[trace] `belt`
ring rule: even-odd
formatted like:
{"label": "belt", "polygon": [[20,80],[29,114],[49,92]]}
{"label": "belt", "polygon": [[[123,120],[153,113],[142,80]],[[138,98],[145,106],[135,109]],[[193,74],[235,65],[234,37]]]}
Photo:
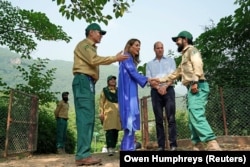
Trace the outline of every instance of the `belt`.
{"label": "belt", "polygon": [[207,81],[205,80],[199,80],[198,83],[205,83]]}
{"label": "belt", "polygon": [[88,79],[95,83],[95,79],[94,81],[93,77],[90,76],[90,75],[82,73],[76,72],[72,73],[75,75],[86,75],[84,76],[88,77]]}
{"label": "belt", "polygon": [[[205,80],[198,80],[198,83],[204,83],[208,81]],[[189,89],[191,84],[188,84],[186,87]]]}
{"label": "belt", "polygon": [[[168,89],[169,88],[173,88],[175,87],[171,85],[166,88]],[[150,88],[153,90],[157,91],[157,89],[155,88]]]}

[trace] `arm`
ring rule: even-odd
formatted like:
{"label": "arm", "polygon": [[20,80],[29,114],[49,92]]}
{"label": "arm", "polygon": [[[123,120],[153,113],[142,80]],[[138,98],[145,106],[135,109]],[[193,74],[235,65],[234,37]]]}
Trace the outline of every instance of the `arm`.
{"label": "arm", "polygon": [[102,56],[97,55],[96,50],[93,46],[91,46],[83,44],[79,44],[78,49],[77,48],[76,52],[79,52],[80,58],[89,64],[93,66],[100,65],[107,65],[117,61],[117,60],[116,56],[100,57]]}
{"label": "arm", "polygon": [[173,72],[172,73],[161,78],[159,78],[159,81],[162,82],[166,82],[171,81],[171,82],[176,79],[180,77],[181,75],[181,69],[180,64],[177,69]]}
{"label": "arm", "polygon": [[198,81],[200,77],[203,73],[203,64],[201,56],[199,51],[195,48],[193,48],[190,52],[190,60],[192,64],[193,68],[193,75],[192,80],[194,81]]}
{"label": "arm", "polygon": [[192,80],[194,82],[191,86],[191,92],[194,94],[198,92],[198,81],[201,76],[203,73],[203,64],[201,56],[199,51],[195,48],[194,47],[191,51],[190,56],[190,60],[192,64],[193,69],[193,73]]}
{"label": "arm", "polygon": [[54,112],[55,117],[56,119],[59,115],[60,109],[61,111],[62,106],[61,102],[58,102],[57,106]]}
{"label": "arm", "polygon": [[105,96],[103,90],[100,95],[99,104],[99,117],[102,122],[104,119],[104,110]]}
{"label": "arm", "polygon": [[134,65],[132,57],[129,58],[129,59],[122,62],[122,63],[124,66],[126,70],[131,77],[135,81],[142,87],[144,87],[148,81],[148,78],[138,73],[138,72],[135,65]]}

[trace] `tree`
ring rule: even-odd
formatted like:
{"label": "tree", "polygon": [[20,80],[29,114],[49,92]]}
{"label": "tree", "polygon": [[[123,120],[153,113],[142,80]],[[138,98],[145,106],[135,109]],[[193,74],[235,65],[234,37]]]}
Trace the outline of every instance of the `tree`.
{"label": "tree", "polygon": [[207,78],[211,84],[211,86],[236,87],[249,87],[250,73],[249,65],[250,59],[249,55],[250,47],[250,42],[249,38],[250,34],[250,14],[249,10],[250,6],[250,0],[236,0],[235,3],[239,5],[239,8],[235,10],[234,15],[232,15],[222,18],[216,26],[212,21],[212,25],[205,27],[205,32],[201,34],[195,42],[198,48],[201,50],[204,62],[204,67]]}
{"label": "tree", "polygon": [[48,63],[48,59],[41,59],[39,58],[33,62],[31,65],[28,65],[28,70],[25,69],[25,67],[18,66],[17,69],[23,74],[21,75],[26,83],[22,84],[17,84],[16,89],[21,90],[29,94],[34,94],[38,96],[39,98],[39,103],[42,105],[46,104],[50,102],[58,100],[57,99],[55,95],[56,94],[60,92],[52,92],[50,91],[50,87],[52,86],[54,78],[54,74],[56,70],[55,68],[50,69],[46,70],[46,64]]}
{"label": "tree", "polygon": [[[25,10],[21,9],[17,7],[13,7],[10,2],[6,1],[0,0],[0,45],[6,46],[11,50],[21,55],[21,59],[31,59],[30,53],[35,50],[37,45],[35,40],[52,40],[54,41],[61,40],[69,42],[71,38],[63,31],[61,26],[57,26],[50,22],[47,16],[43,13]],[[17,68],[26,82],[18,84],[16,88],[27,93],[37,94],[41,103],[44,104],[52,101],[50,100],[55,99],[56,92],[50,92],[50,87],[53,81],[53,76],[55,72],[55,69],[46,69],[46,65],[48,60],[44,59],[38,59],[34,64],[26,66],[25,65],[22,60],[22,64],[17,66]],[[0,79],[0,85],[5,87],[5,89],[9,89],[9,87]]]}
{"label": "tree", "polygon": [[0,45],[7,46],[11,50],[17,53],[21,54],[22,58],[31,58],[30,53],[35,50],[37,45],[34,39],[41,41],[42,40],[52,40],[54,41],[59,40],[63,40],[69,42],[71,38],[63,31],[61,26],[57,26],[49,21],[49,18],[43,13],[39,12],[35,12],[32,10],[27,10],[21,9],[17,7],[13,7],[10,2],[6,1],[0,0],[0,40]]}
{"label": "tree", "polygon": [[[98,22],[102,22],[107,25],[109,20],[113,19],[113,17],[109,14],[104,14],[104,10],[106,5],[112,0],[72,0],[68,3],[64,0],[53,0],[51,1],[56,1],[58,6],[60,7],[59,12],[68,19],[70,19],[74,21],[75,18],[81,19],[85,19],[85,21],[89,23],[97,21]],[[129,6],[130,8],[130,3],[128,3],[128,0],[113,0],[113,9],[112,13],[114,13],[116,19],[117,18],[122,17],[127,10],[128,12]],[[131,0],[131,4],[132,3],[136,0]]]}

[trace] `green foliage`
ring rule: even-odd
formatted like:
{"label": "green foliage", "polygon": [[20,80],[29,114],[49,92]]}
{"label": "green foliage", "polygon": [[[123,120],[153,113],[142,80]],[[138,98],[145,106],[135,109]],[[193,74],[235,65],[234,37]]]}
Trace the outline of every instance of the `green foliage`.
{"label": "green foliage", "polygon": [[34,64],[28,65],[29,70],[26,70],[25,67],[18,66],[17,68],[22,74],[23,80],[27,82],[27,84],[17,84],[16,89],[17,89],[30,94],[34,94],[38,96],[39,98],[39,103],[42,105],[46,104],[52,101],[56,101],[57,98],[56,98],[55,94],[59,94],[61,92],[52,92],[50,91],[50,87],[52,86],[54,79],[54,75],[56,70],[55,68],[49,69],[47,69],[46,64],[48,64],[48,59],[42,59],[38,58],[37,60],[34,60]]}
{"label": "green foliage", "polygon": [[35,50],[37,45],[33,38],[36,38],[38,40],[63,40],[69,42],[71,38],[63,31],[61,26],[57,26],[51,23],[47,17],[44,13],[36,12],[32,10],[28,11],[29,10],[23,10],[17,7],[13,7],[9,1],[0,0],[0,25],[1,23],[0,30],[0,45],[8,46],[10,50],[12,50],[20,54],[24,58],[31,58],[30,55],[31,51]]}
{"label": "green foliage", "polygon": [[195,42],[197,46],[201,51],[203,57],[206,76],[210,83],[212,87],[218,86],[227,87],[250,87],[250,83],[248,82],[250,79],[250,70],[249,65],[250,59],[249,55],[250,47],[249,34],[250,36],[250,14],[249,10],[250,6],[250,0],[237,0],[236,2],[239,6],[239,8],[235,10],[234,15],[232,15],[222,18],[216,26],[212,21],[212,25],[205,27],[205,32],[201,34]]}
{"label": "green foliage", "polygon": [[[0,0],[0,25],[0,45],[7,46],[11,50],[16,52],[20,54],[22,59],[31,59],[30,54],[34,49],[35,51],[37,45],[35,39],[40,41],[43,40],[63,40],[69,42],[71,38],[63,31],[61,26],[57,26],[51,23],[47,17],[44,13],[36,12],[32,10],[23,10],[17,7],[13,7],[10,2],[6,1]],[[55,69],[46,69],[47,60],[38,59],[34,64],[27,66],[30,68],[26,68],[25,64],[21,64],[16,66],[17,70],[21,73],[22,77],[25,82],[17,84],[17,89],[27,93],[30,93],[38,95],[41,104],[45,104],[54,100],[56,95],[56,93],[48,91],[52,85],[54,78]],[[0,85],[6,89],[10,89],[10,86],[3,82],[1,77],[0,80]]]}
{"label": "green foliage", "polygon": [[139,73],[145,76],[146,76],[146,65],[148,64],[144,63],[142,66],[138,66],[137,70],[138,70]]}
{"label": "green foliage", "polygon": [[[40,107],[39,111],[38,130],[37,150],[36,153],[56,153],[57,148],[56,147],[56,122],[54,116],[54,111],[51,109],[44,106],[42,107]],[[67,130],[67,140],[65,148],[66,152],[70,153],[74,153],[75,149],[76,141],[75,136],[75,132],[73,128],[72,130],[72,126],[69,126]]]}
{"label": "green foliage", "polygon": [[178,139],[183,139],[190,138],[190,134],[188,122],[188,112],[184,110],[185,111],[177,111],[176,114],[176,123]]}
{"label": "green foliage", "polygon": [[[112,17],[118,18],[123,16],[125,12],[127,12],[130,6],[130,2],[129,4],[127,0],[114,0],[112,4],[113,5],[113,9],[111,13],[115,14],[112,16],[109,14],[104,14],[105,7],[110,3],[110,0],[94,0],[96,1],[88,0],[71,0],[71,2],[70,2],[63,0],[53,0],[51,1],[56,1],[58,6],[60,7],[59,12],[68,19],[70,19],[74,22],[75,18],[80,19],[85,19],[85,21],[89,23],[94,22],[102,22],[107,25],[110,20],[114,18]],[[132,3],[136,0],[131,0],[131,4]]]}
{"label": "green foliage", "polygon": [[[217,89],[213,89],[209,97],[209,101],[206,108],[206,113],[207,119],[208,119],[211,126],[217,135],[225,135],[224,124],[224,120],[227,127],[228,135],[249,135],[250,129],[249,123],[248,123],[250,118],[249,114],[248,109],[250,106],[248,100],[249,102],[250,97],[249,92],[249,88],[243,89],[245,88],[224,88],[221,92],[221,96],[218,92],[220,91]],[[235,97],[235,92],[238,92],[237,97],[236,99]],[[223,118],[223,111],[225,114],[225,120]],[[222,107],[221,101],[223,97],[223,105]]]}

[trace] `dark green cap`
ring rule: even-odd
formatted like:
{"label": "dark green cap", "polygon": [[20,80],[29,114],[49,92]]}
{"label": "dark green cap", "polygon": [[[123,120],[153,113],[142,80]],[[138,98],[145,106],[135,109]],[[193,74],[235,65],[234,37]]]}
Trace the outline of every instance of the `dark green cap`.
{"label": "dark green cap", "polygon": [[112,79],[115,79],[116,81],[116,76],[111,75],[107,77],[107,82]]}
{"label": "dark green cap", "polygon": [[62,96],[68,96],[69,94],[69,92],[64,92],[63,91]]}
{"label": "dark green cap", "polygon": [[176,37],[172,37],[172,39],[175,43],[177,39],[177,38],[181,37],[182,38],[186,38],[192,41],[193,39],[193,37],[191,33],[187,31],[183,31],[179,33]]}
{"label": "dark green cap", "polygon": [[101,35],[105,35],[106,33],[106,31],[102,30],[100,26],[96,23],[91,23],[93,24],[88,25],[86,29],[85,28],[86,32],[87,32],[91,30],[97,30],[101,32]]}

